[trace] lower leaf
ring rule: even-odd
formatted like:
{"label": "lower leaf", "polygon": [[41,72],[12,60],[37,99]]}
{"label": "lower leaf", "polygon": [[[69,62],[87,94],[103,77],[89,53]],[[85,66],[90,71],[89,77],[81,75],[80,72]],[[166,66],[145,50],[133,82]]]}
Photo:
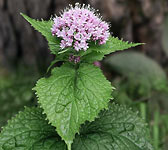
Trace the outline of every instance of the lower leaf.
{"label": "lower leaf", "polygon": [[110,104],[109,109],[110,110],[102,111],[100,114],[100,118],[96,119],[93,123],[88,122],[84,125],[82,127],[80,133],[75,139],[73,146],[72,144],[72,149],[75,150],[153,150],[152,145],[151,147],[150,141],[149,132],[145,123],[142,119],[138,117],[138,114],[133,112],[129,109],[128,109],[124,106],[114,105],[116,104]]}
{"label": "lower leaf", "polygon": [[[151,147],[150,141],[149,132],[143,120],[139,118],[137,114],[128,109],[124,106],[114,105],[116,104],[110,104],[109,109],[100,113],[99,117],[93,123],[87,122],[84,126],[83,124],[80,131],[80,135],[77,135],[72,146],[72,150],[153,150],[152,145]],[[16,117],[9,121],[7,126],[3,130],[0,135],[0,150],[67,150],[65,143],[62,141],[55,131],[55,128],[48,124],[48,121],[45,120],[46,116],[42,114],[42,110],[39,108],[26,108],[24,112],[19,113]]]}
{"label": "lower leaf", "polygon": [[26,108],[24,111],[19,113],[16,117],[9,121],[7,126],[3,129],[0,135],[0,150],[66,150],[66,146],[63,141],[62,142],[60,138],[55,131],[55,128],[48,124],[48,121],[45,120],[46,116],[42,114],[42,110],[39,108]]}

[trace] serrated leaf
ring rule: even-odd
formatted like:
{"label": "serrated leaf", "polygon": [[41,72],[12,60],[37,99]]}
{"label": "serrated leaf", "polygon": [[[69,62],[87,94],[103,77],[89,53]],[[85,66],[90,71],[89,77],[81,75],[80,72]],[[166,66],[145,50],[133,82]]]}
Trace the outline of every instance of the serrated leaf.
{"label": "serrated leaf", "polygon": [[48,124],[48,121],[45,120],[46,116],[42,114],[42,110],[39,108],[26,108],[24,111],[19,113],[16,117],[9,121],[7,126],[3,128],[2,132],[0,134],[0,150],[66,150],[66,146],[63,141],[62,142],[60,138],[55,131],[55,128]]}
{"label": "serrated leaf", "polygon": [[41,21],[33,19],[29,17],[22,13],[21,14],[34,28],[38,31],[47,39],[48,43],[50,49],[53,54],[57,54],[60,48],[59,44],[60,42],[60,41],[57,37],[52,35],[51,29],[53,24],[53,21],[51,20],[47,21],[41,20]]}
{"label": "serrated leaf", "polygon": [[[143,120],[138,117],[138,114],[133,112],[129,109],[124,106],[114,105],[116,104],[110,104],[109,109],[101,112],[96,120],[92,123],[88,122],[84,125],[83,124],[80,131],[80,135],[77,135],[72,146],[72,150],[105,150],[153,150],[152,145],[151,147],[150,141],[149,132]],[[42,114],[42,110],[39,108],[26,108],[24,111],[19,113],[16,117],[9,121],[7,126],[3,130],[0,135],[0,150],[66,150],[66,146],[54,130],[56,129],[47,123],[49,122],[45,120],[46,116]]]}
{"label": "serrated leaf", "polygon": [[87,54],[82,57],[81,58],[81,62],[92,63],[95,61],[99,61],[103,59],[104,55],[105,54],[101,53],[93,51],[93,52]]}
{"label": "serrated leaf", "polygon": [[114,105],[116,104],[110,104],[109,109],[110,110],[102,111],[100,114],[100,118],[96,119],[95,121],[91,123],[87,122],[86,124],[81,127],[80,135],[77,135],[72,146],[72,150],[153,150],[153,149],[150,143],[149,131],[144,121],[138,117],[138,114],[132,111],[124,106]]}
{"label": "serrated leaf", "polygon": [[79,130],[80,124],[84,123],[87,120],[92,122],[101,109],[107,108],[109,101],[111,97],[112,88],[111,83],[107,81],[99,68],[92,65],[85,64],[81,64],[77,70],[69,64],[65,64],[59,68],[55,68],[52,72],[51,77],[47,78],[43,78],[38,81],[36,87],[34,88],[38,97],[40,103],[44,110],[47,115],[47,117],[54,127],[55,126],[58,133],[63,139],[66,143],[70,147],[75,135]]}
{"label": "serrated leaf", "polygon": [[93,43],[91,44],[89,49],[87,50],[92,50],[105,54],[103,55],[109,54],[113,52],[126,49],[140,45],[144,44],[142,43],[130,43],[126,41],[120,40],[116,37],[110,36],[110,37],[106,43],[106,44],[101,45],[97,46],[99,45]]}

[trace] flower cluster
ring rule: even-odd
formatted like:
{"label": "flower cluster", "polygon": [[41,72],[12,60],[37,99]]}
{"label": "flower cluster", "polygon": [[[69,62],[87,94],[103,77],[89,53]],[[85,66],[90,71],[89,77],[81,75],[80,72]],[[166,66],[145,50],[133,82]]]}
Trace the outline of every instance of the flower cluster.
{"label": "flower cluster", "polygon": [[62,38],[60,46],[63,49],[67,47],[72,47],[77,51],[81,50],[85,50],[86,51],[89,47],[88,43],[92,41],[98,41],[99,45],[105,44],[110,34],[109,31],[109,26],[107,22],[102,21],[99,17],[95,15],[94,11],[87,7],[76,5],[74,8],[72,7],[68,10],[63,13],[60,17],[55,17],[54,19],[54,23],[52,29],[52,35]]}

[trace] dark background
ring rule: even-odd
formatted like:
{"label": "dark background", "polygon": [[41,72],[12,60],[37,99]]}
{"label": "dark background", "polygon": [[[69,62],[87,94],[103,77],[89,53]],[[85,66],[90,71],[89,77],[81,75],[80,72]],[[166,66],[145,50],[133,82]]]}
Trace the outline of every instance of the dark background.
{"label": "dark background", "polygon": [[129,41],[135,42],[139,42],[148,43],[140,48],[139,46],[139,51],[146,54],[154,59],[161,64],[165,66],[167,58],[163,50],[161,42],[163,29],[163,22],[166,14],[168,10],[168,1],[164,0],[81,0],[77,1],[73,0],[0,0],[0,63],[8,67],[12,68],[21,63],[28,65],[33,65],[43,67],[49,63],[50,59],[52,59],[51,55],[49,55],[49,51],[45,40],[39,33],[35,32],[27,22],[20,16],[20,12],[24,13],[28,15],[33,18],[40,19],[49,19],[51,15],[56,14],[58,15],[60,11],[69,5],[78,2],[88,4],[99,10],[105,20],[111,23],[111,31],[114,35]]}

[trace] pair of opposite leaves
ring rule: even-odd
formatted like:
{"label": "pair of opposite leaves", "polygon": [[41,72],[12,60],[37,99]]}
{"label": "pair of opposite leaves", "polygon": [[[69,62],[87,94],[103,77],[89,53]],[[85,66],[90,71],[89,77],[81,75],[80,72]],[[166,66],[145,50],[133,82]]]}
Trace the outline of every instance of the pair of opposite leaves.
{"label": "pair of opposite leaves", "polygon": [[[76,136],[72,145],[72,150],[153,150],[149,142],[149,133],[144,122],[138,116],[138,114],[133,112],[129,109],[124,106],[120,106],[112,103],[109,106],[109,110],[102,111],[97,119],[93,122],[87,122],[81,126],[80,130],[80,134]],[[61,139],[55,131],[55,127],[51,126],[46,119],[46,115],[42,114],[42,109],[38,107],[36,108],[27,108],[22,112],[19,113],[16,117],[9,121],[7,126],[3,128],[3,129],[0,135],[0,150],[67,150],[66,145]]]}

